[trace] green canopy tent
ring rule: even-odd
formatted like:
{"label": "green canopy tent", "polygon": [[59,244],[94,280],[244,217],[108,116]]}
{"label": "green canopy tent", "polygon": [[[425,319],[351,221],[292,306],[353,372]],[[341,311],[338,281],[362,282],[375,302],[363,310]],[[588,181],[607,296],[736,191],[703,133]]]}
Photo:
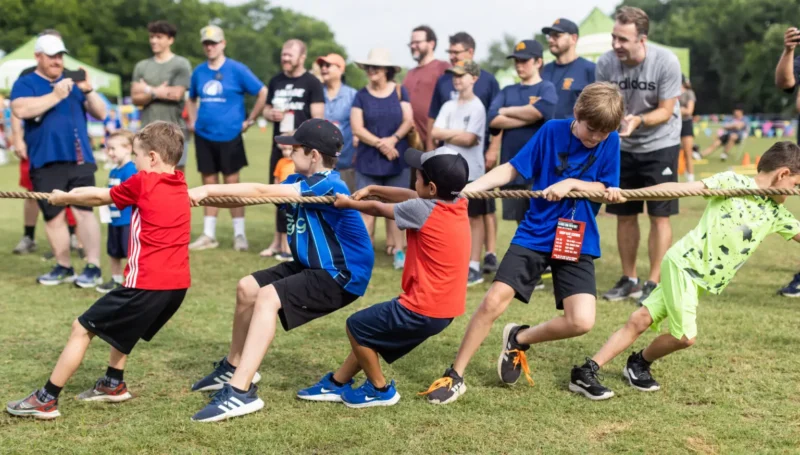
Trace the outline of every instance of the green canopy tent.
{"label": "green canopy tent", "polygon": [[[17,49],[0,59],[0,92],[9,93],[20,73],[25,69],[36,65],[34,54],[35,38],[27,42]],[[121,79],[119,75],[108,73],[75,59],[67,54],[64,58],[64,65],[66,69],[76,70],[80,67],[85,69],[90,80],[97,91],[111,97],[118,98],[122,97]]]}

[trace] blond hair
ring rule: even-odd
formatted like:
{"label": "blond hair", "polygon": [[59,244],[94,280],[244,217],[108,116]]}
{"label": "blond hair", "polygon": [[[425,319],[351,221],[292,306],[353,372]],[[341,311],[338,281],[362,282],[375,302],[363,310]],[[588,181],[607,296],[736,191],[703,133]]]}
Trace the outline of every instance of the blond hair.
{"label": "blond hair", "polygon": [[163,121],[156,121],[146,126],[135,135],[135,139],[138,140],[141,148],[147,151],[153,151],[157,152],[163,161],[170,165],[177,165],[182,156],[184,147],[184,137],[180,129],[176,124]]}
{"label": "blond hair", "polygon": [[118,130],[111,133],[108,138],[108,141],[115,138],[121,138],[126,141],[126,145],[133,147],[133,143],[135,135],[131,132],[127,130]]}
{"label": "blond hair", "polygon": [[623,6],[617,10],[615,17],[616,21],[623,25],[630,24],[634,24],[638,34],[641,35],[648,35],[649,31],[649,18],[645,11],[639,8],[628,6]]}
{"label": "blond hair", "polygon": [[616,85],[606,82],[597,82],[589,85],[584,88],[577,100],[574,109],[574,113],[577,120],[584,121],[593,129],[605,132],[610,132],[618,129],[625,113],[623,97]]}

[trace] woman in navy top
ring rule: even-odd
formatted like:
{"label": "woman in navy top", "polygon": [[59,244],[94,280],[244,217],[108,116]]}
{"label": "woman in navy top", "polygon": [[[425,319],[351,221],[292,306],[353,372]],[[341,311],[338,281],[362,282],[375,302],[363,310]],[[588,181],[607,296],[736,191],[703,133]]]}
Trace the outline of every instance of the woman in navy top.
{"label": "woman in navy top", "polygon": [[[409,170],[402,157],[408,146],[407,135],[412,126],[412,112],[407,90],[392,80],[400,68],[392,63],[388,50],[377,48],[370,51],[366,60],[357,62],[358,66],[366,71],[369,81],[368,85],[356,94],[351,112],[351,125],[353,133],[359,140],[355,158],[356,178],[356,188],[361,189],[370,185],[389,186],[407,188],[410,181]],[[394,268],[403,268],[405,257],[402,249],[403,241],[402,234],[393,221],[387,219],[387,253],[394,254]],[[374,217],[362,214],[370,235],[374,238]]]}

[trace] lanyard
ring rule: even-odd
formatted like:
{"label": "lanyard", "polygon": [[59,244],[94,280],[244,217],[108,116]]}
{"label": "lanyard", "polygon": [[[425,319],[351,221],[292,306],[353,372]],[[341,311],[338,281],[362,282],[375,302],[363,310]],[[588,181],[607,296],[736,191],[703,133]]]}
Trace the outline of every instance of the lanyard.
{"label": "lanyard", "polygon": [[[570,132],[567,150],[563,153],[559,153],[558,155],[560,162],[559,166],[556,169],[556,174],[562,176],[570,167],[568,159],[571,148],[572,140],[574,136],[573,132],[573,128],[575,124],[574,120],[570,125]],[[590,154],[580,168],[580,172],[577,176],[572,178],[580,179],[596,161],[596,157],[595,155],[599,144],[590,150]],[[577,207],[577,199],[573,200],[573,205],[571,219],[574,220]]]}

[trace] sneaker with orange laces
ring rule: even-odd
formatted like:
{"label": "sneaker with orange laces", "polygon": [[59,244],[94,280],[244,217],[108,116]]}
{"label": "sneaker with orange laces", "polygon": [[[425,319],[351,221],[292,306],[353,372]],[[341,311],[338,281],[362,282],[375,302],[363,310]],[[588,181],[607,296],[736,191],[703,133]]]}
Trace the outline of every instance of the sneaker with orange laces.
{"label": "sneaker with orange laces", "polygon": [[451,366],[444,373],[443,377],[434,381],[427,391],[419,393],[418,395],[427,397],[428,403],[433,404],[447,404],[454,401],[467,390],[463,377],[459,376]]}
{"label": "sneaker with orange laces", "polygon": [[516,336],[519,331],[529,328],[527,325],[519,325],[515,323],[509,323],[504,328],[502,349],[497,362],[497,372],[502,382],[508,385],[514,385],[524,371],[527,380],[530,385],[534,385],[530,372],[525,352],[529,349],[530,345],[524,345],[517,343]]}
{"label": "sneaker with orange laces", "polygon": [[128,390],[124,381],[120,382],[116,387],[112,387],[106,382],[105,378],[99,378],[94,387],[85,391],[77,396],[77,400],[84,401],[115,402],[114,403],[125,401],[134,397],[132,395]]}
{"label": "sneaker with orange laces", "polygon": [[24,399],[10,402],[7,405],[7,412],[13,415],[23,417],[30,417],[47,420],[56,418],[60,416],[58,409],[58,398],[54,399],[47,402],[43,402],[38,399],[37,395],[38,389]]}

